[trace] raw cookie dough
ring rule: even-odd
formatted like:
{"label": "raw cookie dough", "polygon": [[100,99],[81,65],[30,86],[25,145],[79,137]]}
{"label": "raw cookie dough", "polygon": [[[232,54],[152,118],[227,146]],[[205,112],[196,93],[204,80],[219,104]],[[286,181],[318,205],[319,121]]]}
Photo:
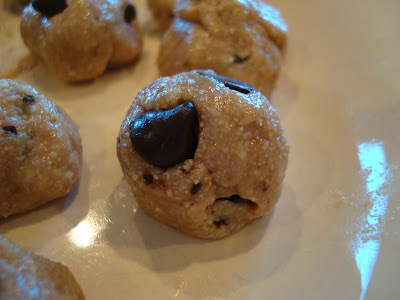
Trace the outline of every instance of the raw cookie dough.
{"label": "raw cookie dough", "polygon": [[289,146],[285,137],[276,111],[264,96],[254,88],[236,80],[219,76],[211,71],[193,71],[169,77],[160,78],[138,93],[122,124],[117,144],[117,152],[123,172],[132,189],[134,195],[139,204],[148,214],[165,223],[195,237],[215,239],[232,234],[254,219],[267,214],[278,200],[288,160]]}
{"label": "raw cookie dough", "polygon": [[30,210],[56,198],[62,197],[68,193],[77,185],[80,175],[82,160],[82,152],[81,139],[76,126],[65,112],[57,105],[29,86],[16,81],[2,79],[0,83],[0,212],[0,218]]}
{"label": "raw cookie dough", "polygon": [[171,75],[185,71],[196,69],[212,69],[219,74],[238,79],[252,84],[262,93],[269,98],[278,78],[286,51],[287,35],[287,26],[277,10],[259,0],[186,0],[178,3],[175,9],[176,18],[162,39],[158,60],[161,75]]}
{"label": "raw cookie dough", "polygon": [[70,299],[72,300],[85,299],[81,289],[70,270],[64,265],[34,254],[18,246],[11,243],[0,235],[0,299],[19,299],[23,300],[36,299]]}
{"label": "raw cookie dough", "polygon": [[59,78],[68,82],[75,82],[93,79],[102,74],[107,67],[119,67],[134,62],[142,52],[142,33],[136,18],[136,10],[130,0],[34,0],[31,5],[24,8],[21,24],[21,33],[24,41],[28,48],[42,59],[51,71]]}
{"label": "raw cookie dough", "polygon": [[171,24],[173,20],[174,16],[173,11],[176,0],[147,0],[148,6],[150,9],[152,13],[154,19],[162,31],[165,31]]}

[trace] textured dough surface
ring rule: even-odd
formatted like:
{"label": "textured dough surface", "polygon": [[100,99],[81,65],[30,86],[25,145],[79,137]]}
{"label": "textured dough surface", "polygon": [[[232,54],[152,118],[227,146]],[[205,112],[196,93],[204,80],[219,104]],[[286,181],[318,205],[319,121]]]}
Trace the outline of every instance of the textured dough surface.
{"label": "textured dough surface", "polygon": [[[212,78],[216,74],[209,70],[206,76],[200,75],[195,71],[168,77],[160,78],[138,93],[123,122],[118,139],[117,150],[123,172],[132,189],[133,193],[139,204],[148,214],[159,220],[193,236],[204,238],[220,238],[237,231],[250,221],[268,213],[278,200],[288,160],[289,146],[285,137],[276,111],[262,94],[254,90],[247,94],[231,90],[218,80]],[[196,108],[199,119],[199,130],[198,145],[194,157],[164,171],[144,161],[132,146],[129,129],[132,122],[138,115],[151,110],[164,110],[173,108],[186,101],[191,101]],[[239,195],[252,203],[235,203],[225,200],[215,201],[220,198],[228,198],[233,195]],[[195,185],[201,187],[194,193]]]}
{"label": "textured dough surface", "polygon": [[70,270],[63,264],[51,261],[41,256],[33,254],[18,246],[11,243],[0,235],[0,299],[13,299],[17,300],[42,299],[85,299],[81,289]]}
{"label": "textured dough surface", "polygon": [[79,180],[82,161],[82,152],[81,139],[76,126],[65,112],[56,104],[29,86],[13,80],[0,80],[0,213],[0,217],[6,217],[10,215],[27,211],[56,198],[62,197],[71,191],[75,187]]}
{"label": "textured dough surface", "polygon": [[158,61],[159,68],[162,75],[171,75],[195,69],[213,69],[216,73],[247,82],[252,85],[269,98],[278,78],[286,51],[287,35],[287,26],[277,10],[261,1],[255,0],[186,0],[178,3],[175,10],[176,18],[162,39]]}
{"label": "textured dough surface", "polygon": [[148,6],[152,12],[153,18],[163,32],[164,31],[171,25],[174,17],[174,15],[173,11],[176,0],[147,0]]}
{"label": "textured dough surface", "polygon": [[134,62],[142,52],[142,33],[136,19],[128,23],[124,20],[125,8],[133,3],[128,0],[67,0],[67,7],[63,12],[48,18],[39,13],[30,5],[24,8],[21,24],[21,34],[25,43],[30,50],[42,59],[51,71],[59,78],[68,82],[84,81],[96,78],[104,72],[107,67],[119,67]]}

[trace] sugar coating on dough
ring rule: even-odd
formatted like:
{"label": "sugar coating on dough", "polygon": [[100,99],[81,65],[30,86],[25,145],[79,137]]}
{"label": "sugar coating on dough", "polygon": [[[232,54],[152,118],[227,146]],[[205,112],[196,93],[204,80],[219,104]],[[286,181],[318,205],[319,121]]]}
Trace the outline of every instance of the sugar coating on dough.
{"label": "sugar coating on dough", "polygon": [[[285,137],[276,111],[262,94],[253,89],[248,95],[231,89],[212,77],[216,74],[209,70],[204,76],[195,71],[168,77],[160,78],[139,92],[122,123],[117,146],[117,151],[123,172],[132,189],[134,195],[140,206],[150,215],[167,224],[193,236],[203,238],[221,238],[237,231],[252,220],[268,213],[278,200],[288,160],[289,146]],[[192,102],[196,108],[199,120],[199,129],[198,144],[194,157],[164,171],[148,163],[135,151],[130,139],[130,125],[137,116],[147,111],[171,109],[186,101]],[[252,202],[245,203],[235,203],[225,200],[215,201],[221,198],[228,198],[237,195]]]}
{"label": "sugar coating on dough", "polygon": [[78,300],[85,299],[81,289],[70,270],[64,265],[34,254],[12,243],[4,238],[0,234],[0,280],[1,284],[0,295],[0,299],[22,299],[26,300],[33,299],[69,299]]}
{"label": "sugar coating on dough", "polygon": [[165,31],[171,24],[173,20],[174,16],[173,10],[175,5],[176,0],[147,0],[148,7],[149,7],[152,13],[154,19],[156,23],[157,23],[161,30]]}
{"label": "sugar coating on dough", "polygon": [[171,75],[195,69],[213,69],[216,73],[247,82],[255,86],[262,93],[269,98],[278,78],[285,54],[287,41],[287,27],[278,10],[260,0],[186,0],[178,2],[175,8],[176,17],[162,39],[158,60],[161,75]]}
{"label": "sugar coating on dough", "polygon": [[62,197],[71,191],[79,181],[82,161],[82,152],[81,139],[76,125],[59,106],[29,86],[13,80],[0,80],[0,213],[0,217],[6,217],[10,215],[27,211],[56,198]]}
{"label": "sugar coating on dough", "polygon": [[93,79],[99,76],[109,67],[119,67],[134,62],[141,54],[143,37],[136,18],[128,23],[125,19],[125,10],[132,4],[130,0],[67,0],[67,8],[60,13],[50,17],[45,16],[33,8],[32,4],[24,8],[21,23],[21,34],[25,43],[29,49],[43,60],[53,74],[66,82],[75,82]]}

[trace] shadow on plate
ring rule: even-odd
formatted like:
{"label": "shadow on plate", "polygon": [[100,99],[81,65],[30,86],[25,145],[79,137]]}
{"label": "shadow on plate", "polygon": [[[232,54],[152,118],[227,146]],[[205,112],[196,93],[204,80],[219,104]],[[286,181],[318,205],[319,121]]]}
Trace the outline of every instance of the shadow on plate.
{"label": "shadow on plate", "polygon": [[[90,175],[88,166],[84,163],[82,167],[82,176],[80,181],[76,187],[66,196],[53,200],[37,208],[27,212],[11,216],[5,219],[0,219],[0,234],[5,234],[23,227],[33,226],[48,221],[51,226],[43,226],[43,224],[36,228],[33,234],[41,239],[46,238],[47,240],[67,232],[78,224],[88,213],[88,183]],[[55,218],[58,220],[51,220]]]}
{"label": "shadow on plate", "polygon": [[277,85],[271,96],[269,100],[274,108],[277,109],[279,115],[281,119],[286,117],[290,112],[294,104],[298,99],[299,90],[295,82],[291,78],[289,74],[283,70],[282,71],[278,79]]}
{"label": "shadow on plate", "polygon": [[42,93],[51,99],[57,101],[79,101],[83,98],[90,98],[97,99],[96,95],[102,95],[112,82],[118,81],[130,75],[135,71],[138,61],[136,61],[121,68],[109,68],[101,75],[98,78],[82,82],[72,83],[68,83],[61,80],[54,76],[44,64],[40,62],[31,70],[24,73],[20,76],[20,80],[29,84]]}
{"label": "shadow on plate", "polygon": [[[216,296],[222,288],[229,294],[234,290],[249,281],[259,281],[268,277],[288,263],[297,245],[302,229],[302,217],[297,207],[295,198],[291,188],[285,186],[280,200],[274,210],[267,216],[256,220],[234,235],[223,239],[214,241],[197,239],[183,234],[168,226],[162,224],[148,216],[137,205],[127,183],[123,178],[110,197],[106,212],[106,217],[109,222],[105,231],[105,239],[116,252],[123,257],[134,261],[161,276],[162,280],[169,284],[171,280],[164,278],[175,273],[183,275],[187,272],[193,273],[193,268],[201,270],[191,277],[186,289],[186,293],[197,290],[203,285],[208,285],[207,296]],[[207,267],[211,262],[213,267]],[[235,272],[231,273],[234,265]]]}

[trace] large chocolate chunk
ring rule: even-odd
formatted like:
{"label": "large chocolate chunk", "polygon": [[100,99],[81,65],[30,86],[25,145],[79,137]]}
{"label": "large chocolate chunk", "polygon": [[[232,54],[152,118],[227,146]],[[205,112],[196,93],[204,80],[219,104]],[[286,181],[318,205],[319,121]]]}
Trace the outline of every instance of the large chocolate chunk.
{"label": "large chocolate chunk", "polygon": [[197,148],[198,136],[198,118],[196,109],[192,102],[186,102],[170,110],[160,110],[148,111],[138,116],[130,125],[130,136],[133,147],[141,156],[145,160],[153,165],[163,169],[167,169],[183,162],[187,159],[192,159]]}
{"label": "large chocolate chunk", "polygon": [[32,3],[32,7],[37,11],[49,18],[54,16],[64,11],[67,7],[67,5],[66,0],[33,0]]}

